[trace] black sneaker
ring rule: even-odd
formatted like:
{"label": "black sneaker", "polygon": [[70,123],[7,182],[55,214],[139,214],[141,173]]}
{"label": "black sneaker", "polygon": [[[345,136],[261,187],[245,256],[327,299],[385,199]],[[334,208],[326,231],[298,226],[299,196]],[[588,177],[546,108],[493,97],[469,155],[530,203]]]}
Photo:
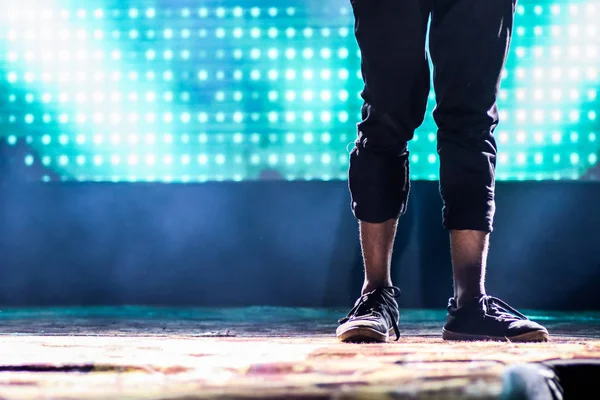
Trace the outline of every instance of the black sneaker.
{"label": "black sneaker", "polygon": [[443,330],[442,336],[444,340],[488,340],[520,342],[543,342],[548,341],[549,337],[548,331],[541,325],[530,320],[524,315],[498,298],[490,296],[481,296],[459,308],[454,298],[449,299],[447,320]]}
{"label": "black sneaker", "polygon": [[400,295],[400,290],[396,287],[386,287],[372,291],[361,296],[346,317],[339,320],[340,325],[336,331],[337,338],[343,342],[363,343],[366,342],[388,342],[390,331],[394,332],[398,341],[399,337],[399,331],[398,327],[399,313],[398,305],[395,299]]}

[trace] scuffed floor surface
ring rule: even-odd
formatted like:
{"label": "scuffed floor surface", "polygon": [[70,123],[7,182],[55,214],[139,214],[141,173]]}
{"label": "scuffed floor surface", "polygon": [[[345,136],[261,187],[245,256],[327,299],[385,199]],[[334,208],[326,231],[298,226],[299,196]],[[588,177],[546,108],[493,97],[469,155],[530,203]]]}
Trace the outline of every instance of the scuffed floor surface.
{"label": "scuffed floor surface", "polygon": [[354,399],[434,399],[497,399],[502,389],[502,375],[506,367],[514,363],[565,358],[600,358],[600,313],[545,314],[529,313],[533,318],[545,324],[553,335],[552,341],[544,344],[520,344],[481,342],[469,343],[446,343],[439,338],[444,312],[422,311],[404,311],[401,318],[402,337],[398,342],[382,345],[354,345],[337,343],[331,335],[343,311],[326,310],[264,308],[201,310],[130,308],[100,308],[94,309],[26,310],[5,310],[0,313],[0,399],[208,399],[219,398]]}

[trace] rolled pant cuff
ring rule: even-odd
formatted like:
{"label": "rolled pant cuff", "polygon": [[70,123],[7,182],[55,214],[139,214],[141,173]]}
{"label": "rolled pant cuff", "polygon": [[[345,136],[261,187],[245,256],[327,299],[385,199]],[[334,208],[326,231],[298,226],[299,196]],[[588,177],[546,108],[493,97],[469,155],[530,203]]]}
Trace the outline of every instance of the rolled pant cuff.
{"label": "rolled pant cuff", "polygon": [[453,216],[449,215],[444,215],[443,220],[443,225],[446,230],[468,230],[479,231],[489,233],[493,232],[493,217],[487,214],[481,215],[473,215],[471,212],[466,214]]}

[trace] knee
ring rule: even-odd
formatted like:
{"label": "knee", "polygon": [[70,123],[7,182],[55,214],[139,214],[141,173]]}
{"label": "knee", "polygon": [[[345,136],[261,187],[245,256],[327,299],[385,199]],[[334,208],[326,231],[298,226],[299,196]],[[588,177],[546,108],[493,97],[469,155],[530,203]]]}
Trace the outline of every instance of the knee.
{"label": "knee", "polygon": [[358,124],[358,133],[357,146],[373,152],[401,152],[406,150],[406,144],[413,138],[414,130],[419,125],[411,120],[413,119],[406,114],[406,107],[400,106],[399,107],[389,106],[393,109],[400,109],[400,111],[395,113],[388,113],[371,105],[368,101],[365,101],[361,110],[362,121]]}
{"label": "knee", "polygon": [[404,151],[375,152],[357,145],[352,152],[350,156],[349,185],[352,201],[352,209],[357,219],[367,222],[378,223],[399,217],[406,212],[407,202],[410,188],[408,152],[405,145]]}
{"label": "knee", "polygon": [[493,98],[485,100],[481,98],[472,98],[475,96],[469,96],[469,99],[453,100],[456,104],[445,105],[441,104],[437,106],[433,113],[435,121],[440,130],[439,134],[443,136],[444,134],[455,135],[458,133],[463,136],[469,136],[475,138],[480,137],[491,136],[499,123],[498,109]]}

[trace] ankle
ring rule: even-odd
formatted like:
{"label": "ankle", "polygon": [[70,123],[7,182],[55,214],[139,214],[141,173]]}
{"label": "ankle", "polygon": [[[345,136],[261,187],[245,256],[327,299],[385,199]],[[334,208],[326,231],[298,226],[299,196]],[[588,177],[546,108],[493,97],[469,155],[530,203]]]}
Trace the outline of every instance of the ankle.
{"label": "ankle", "polygon": [[392,284],[392,283],[391,279],[388,279],[384,280],[376,280],[378,281],[370,280],[366,280],[363,285],[361,294],[362,293],[363,295],[377,289],[394,286]]}
{"label": "ankle", "polygon": [[483,292],[473,292],[469,293],[467,292],[458,294],[455,298],[457,304],[457,308],[460,308],[466,304],[467,304],[474,301],[474,300],[486,295],[485,292],[481,291]]}

